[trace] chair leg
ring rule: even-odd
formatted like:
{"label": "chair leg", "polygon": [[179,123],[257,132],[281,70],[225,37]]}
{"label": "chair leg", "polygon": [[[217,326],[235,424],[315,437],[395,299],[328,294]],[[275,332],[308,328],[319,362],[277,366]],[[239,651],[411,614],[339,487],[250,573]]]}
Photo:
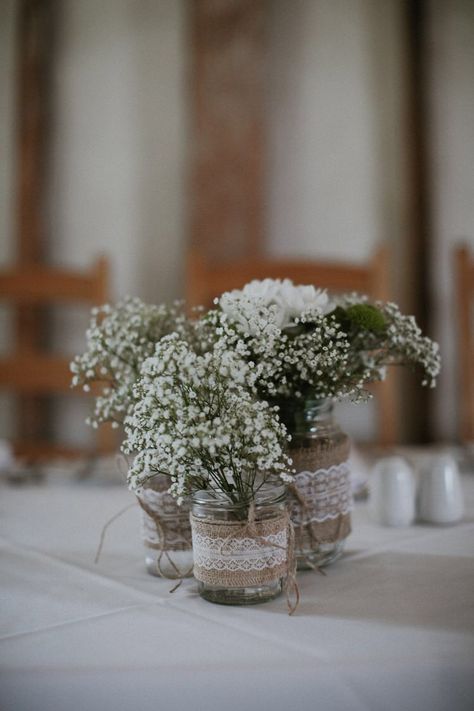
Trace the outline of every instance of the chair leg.
{"label": "chair leg", "polygon": [[386,447],[392,446],[397,443],[399,437],[398,406],[398,393],[397,380],[394,373],[389,373],[387,378],[384,382],[377,385],[377,406],[379,413],[378,424],[379,422],[378,439],[379,443]]}

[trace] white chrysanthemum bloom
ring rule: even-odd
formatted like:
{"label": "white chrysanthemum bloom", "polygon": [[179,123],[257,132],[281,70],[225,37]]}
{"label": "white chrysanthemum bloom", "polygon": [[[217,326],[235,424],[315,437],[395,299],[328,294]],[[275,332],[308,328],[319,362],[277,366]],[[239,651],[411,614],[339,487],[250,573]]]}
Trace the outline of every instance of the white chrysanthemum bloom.
{"label": "white chrysanthemum bloom", "polygon": [[228,317],[231,321],[239,325],[245,333],[256,335],[259,331],[258,318],[262,311],[271,314],[273,324],[279,329],[283,330],[294,325],[296,319],[309,309],[324,312],[328,306],[328,297],[325,290],[317,289],[311,285],[294,285],[290,279],[281,280],[265,279],[252,281],[244,286],[242,290],[234,290],[223,294],[218,301],[220,308]]}
{"label": "white chrysanthemum bloom", "polygon": [[282,329],[289,326],[300,316],[309,309],[324,312],[328,306],[329,300],[326,290],[317,289],[311,285],[305,285],[295,286],[290,280],[286,279],[281,282],[278,294],[275,302],[279,305],[284,313]]}

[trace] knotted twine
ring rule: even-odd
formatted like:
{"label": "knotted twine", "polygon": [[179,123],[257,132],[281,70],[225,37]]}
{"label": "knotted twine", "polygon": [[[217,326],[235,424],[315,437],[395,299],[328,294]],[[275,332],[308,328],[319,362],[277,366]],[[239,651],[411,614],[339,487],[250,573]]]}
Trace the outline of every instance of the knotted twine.
{"label": "knotted twine", "polygon": [[[295,527],[296,555],[303,558],[309,567],[315,567],[308,558],[308,551],[314,551],[322,544],[335,542],[348,536],[351,530],[350,511],[346,510],[336,511],[341,502],[333,499],[326,507],[326,512],[320,510],[321,499],[328,494],[322,487],[322,481],[331,475],[331,467],[339,467],[347,462],[350,448],[350,439],[346,435],[339,443],[335,444],[328,440],[316,440],[311,447],[293,448],[290,453],[297,472],[294,483],[289,486],[291,518]],[[350,490],[344,494],[350,499]],[[304,480],[309,484],[304,488]]]}
{"label": "knotted twine", "polygon": [[[180,581],[170,592],[174,592],[181,583],[184,578],[191,575],[193,566],[182,572],[176,565],[169,552],[192,550],[191,532],[188,518],[180,513],[177,504],[173,501],[170,513],[163,516],[156,512],[137,495],[136,502],[129,504],[110,518],[103,526],[94,562],[98,563],[105,540],[105,536],[108,528],[113,523],[127,511],[138,503],[145,515],[149,517],[156,529],[158,543],[156,544],[148,540],[144,541],[145,545],[158,551],[156,563],[157,567],[157,572],[161,577]],[[129,466],[129,462],[123,454],[118,454],[115,460],[118,471],[126,479]],[[167,492],[168,484],[163,485],[158,481],[154,484],[150,484],[146,487],[159,493]],[[173,571],[171,574],[163,569],[162,564],[163,559],[167,561]]]}
{"label": "knotted twine", "polygon": [[[197,580],[207,584],[232,588],[242,588],[269,584],[283,578],[289,615],[293,614],[299,603],[299,590],[296,579],[295,532],[287,509],[271,519],[257,520],[255,503],[251,502],[247,518],[242,521],[221,521],[214,519],[190,515],[193,540],[194,562],[194,576]],[[275,551],[285,551],[285,556],[275,555]],[[277,543],[284,533],[285,544]]]}
{"label": "knotted twine", "polygon": [[[161,577],[173,580],[181,580],[186,577],[190,576],[193,570],[193,565],[183,572],[177,566],[169,552],[192,550],[191,531],[188,518],[179,513],[177,505],[176,517],[166,516],[162,516],[156,512],[137,495],[138,502],[143,511],[152,521],[156,529],[158,539],[158,543],[153,543],[145,539],[145,545],[150,548],[158,551],[156,560],[157,572]],[[162,566],[162,561],[166,561],[171,566],[173,573],[166,572]]]}

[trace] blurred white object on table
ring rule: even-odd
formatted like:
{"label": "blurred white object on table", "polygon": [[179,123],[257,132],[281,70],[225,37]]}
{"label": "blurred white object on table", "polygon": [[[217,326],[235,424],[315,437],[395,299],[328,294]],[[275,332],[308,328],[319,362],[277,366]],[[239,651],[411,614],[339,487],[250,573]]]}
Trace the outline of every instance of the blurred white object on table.
{"label": "blurred white object on table", "polygon": [[458,464],[453,456],[449,454],[442,454],[433,458],[421,469],[419,482],[418,501],[418,514],[420,519],[427,522],[439,524],[448,524],[457,522],[462,519],[464,511],[463,496]]}
{"label": "blurred white object on table", "polygon": [[11,470],[14,466],[14,459],[13,448],[8,440],[0,439],[0,471],[7,471]]}
{"label": "blurred white object on table", "polygon": [[370,516],[376,523],[386,526],[398,527],[409,526],[415,519],[415,499],[416,491],[414,475],[410,466],[404,458],[397,456],[391,456],[380,459],[374,466],[370,483],[369,510]]}

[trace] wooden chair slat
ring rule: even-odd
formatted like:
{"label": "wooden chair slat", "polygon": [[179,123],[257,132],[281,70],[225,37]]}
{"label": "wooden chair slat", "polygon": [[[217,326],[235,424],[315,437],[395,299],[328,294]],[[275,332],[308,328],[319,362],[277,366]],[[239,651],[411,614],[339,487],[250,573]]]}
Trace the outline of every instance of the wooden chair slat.
{"label": "wooden chair slat", "polygon": [[[32,306],[77,303],[90,306],[99,305],[107,301],[109,289],[109,273],[107,260],[101,257],[90,270],[84,272],[34,265],[18,266],[0,272],[0,301],[6,301],[18,309]],[[52,395],[79,395],[81,390],[71,391],[70,358],[59,354],[40,351],[36,343],[24,342],[19,338],[12,353],[0,360],[0,387],[32,402],[41,402],[41,398]],[[61,456],[87,454],[86,451],[45,442],[19,432],[15,450],[34,459],[47,456],[48,452]],[[115,447],[115,439],[106,428],[97,433],[97,451],[103,452],[112,451]],[[41,423],[37,420],[34,429],[39,431]],[[93,391],[98,392],[100,388],[99,383]],[[41,409],[36,409],[41,418]]]}
{"label": "wooden chair slat", "polygon": [[218,263],[206,262],[196,250],[191,250],[188,256],[187,275],[187,301],[190,306],[210,306],[214,298],[223,292],[241,287],[252,279],[277,278],[288,278],[297,283],[312,284],[335,291],[356,291],[369,294],[375,298],[385,298],[388,291],[388,251],[386,247],[380,247],[369,264],[362,265],[332,262],[316,262],[309,260],[291,260],[263,258],[240,260],[227,263]]}
{"label": "wooden chair slat", "polygon": [[72,375],[69,367],[70,359],[61,357],[32,354],[15,354],[9,358],[0,360],[0,385],[5,389],[23,393],[37,394],[66,393],[70,392]]}
{"label": "wooden chair slat", "polygon": [[103,271],[103,265],[102,260],[91,273],[86,274],[65,270],[27,266],[23,268],[15,268],[0,272],[0,299],[7,299],[17,304],[26,304],[33,305],[73,301],[73,302],[100,303],[106,295]]}

